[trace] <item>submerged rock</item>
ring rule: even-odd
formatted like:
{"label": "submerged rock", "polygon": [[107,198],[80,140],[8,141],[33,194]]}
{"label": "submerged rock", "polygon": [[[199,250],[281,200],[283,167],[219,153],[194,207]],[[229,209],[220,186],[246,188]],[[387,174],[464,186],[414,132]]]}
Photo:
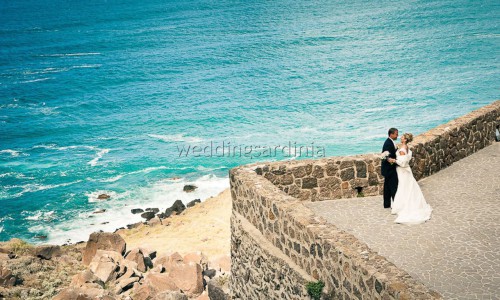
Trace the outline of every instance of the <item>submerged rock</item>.
{"label": "submerged rock", "polygon": [[191,192],[198,188],[198,187],[194,185],[188,184],[189,185],[185,185],[183,188],[183,191],[186,192]]}
{"label": "submerged rock", "polygon": [[132,209],[131,212],[133,214],[143,213],[144,211],[143,209],[137,208],[136,209]]}
{"label": "submerged rock", "polygon": [[102,194],[98,195],[97,199],[102,200],[106,200],[110,198],[111,196],[107,194]]}

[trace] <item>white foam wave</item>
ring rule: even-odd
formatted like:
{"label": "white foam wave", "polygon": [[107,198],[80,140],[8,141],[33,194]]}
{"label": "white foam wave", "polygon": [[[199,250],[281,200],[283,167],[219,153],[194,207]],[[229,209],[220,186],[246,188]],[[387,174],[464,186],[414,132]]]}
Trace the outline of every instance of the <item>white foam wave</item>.
{"label": "white foam wave", "polygon": [[6,173],[0,174],[0,178],[9,177],[13,177],[17,179],[36,179],[33,177],[29,177],[21,173],[13,172],[10,172]]}
{"label": "white foam wave", "polygon": [[0,105],[0,109],[7,108],[16,108],[21,107],[16,103],[9,103],[11,104],[6,104]]}
{"label": "white foam wave", "polygon": [[59,114],[58,110],[57,112],[58,107],[43,107],[38,110],[41,114],[46,115],[52,115]]}
{"label": "white foam wave", "polygon": [[81,182],[83,180],[79,180],[75,181],[66,183],[49,185],[37,184],[32,184],[32,183],[24,185],[4,186],[5,189],[22,188],[22,191],[11,196],[11,197],[16,198],[28,193],[36,192],[55,188],[67,186]]}
{"label": "white foam wave", "polygon": [[[87,194],[89,201],[94,202],[100,201],[98,208],[106,209],[105,213],[97,214],[93,214],[94,208],[86,212],[75,213],[76,218],[63,222],[52,227],[33,228],[33,230],[38,232],[42,231],[47,233],[49,243],[58,244],[62,244],[68,242],[86,241],[91,233],[100,230],[112,232],[117,228],[126,226],[128,224],[144,221],[139,214],[131,214],[131,208],[142,208],[155,207],[162,211],[171,206],[175,200],[180,199],[184,204],[195,199],[199,199],[203,201],[212,196],[215,196],[225,189],[229,187],[229,181],[227,177],[217,177],[213,175],[206,175],[194,180],[188,180],[184,178],[170,179],[161,180],[150,186],[141,188],[132,192],[120,193],[105,190],[97,191]],[[195,191],[188,193],[184,192],[183,188],[185,184],[193,184],[198,187]],[[97,200],[97,195],[105,193],[112,197],[107,201]]]}
{"label": "white foam wave", "polygon": [[30,80],[22,81],[19,83],[28,83],[39,82],[49,80],[53,78],[47,77],[45,78],[41,78]]}
{"label": "white foam wave", "polygon": [[110,149],[103,149],[97,153],[95,158],[88,162],[92,167],[96,166],[98,162],[104,155],[110,151]]}
{"label": "white foam wave", "polygon": [[50,231],[50,226],[39,224],[40,225],[35,225],[28,228],[28,231],[34,233],[40,234],[41,233],[46,233],[49,229]]}
{"label": "white foam wave", "polygon": [[102,66],[102,64],[87,64],[83,65],[79,65],[70,67],[70,69],[87,68],[98,68]]}
{"label": "white foam wave", "polygon": [[19,156],[21,152],[19,151],[8,149],[4,149],[6,150],[1,150],[0,152],[1,154],[6,153],[11,154],[9,155],[13,157],[17,157]]}
{"label": "white foam wave", "polygon": [[0,226],[0,233],[3,232],[4,227],[2,226]]}
{"label": "white foam wave", "polygon": [[13,217],[12,217],[9,215],[5,216],[0,218],[0,222],[2,222],[6,220],[14,220]]}
{"label": "white foam wave", "polygon": [[99,181],[102,182],[115,182],[122,178],[125,175],[119,175],[109,178],[101,180]]}
{"label": "white foam wave", "polygon": [[39,56],[46,57],[57,57],[74,56],[86,56],[97,55],[101,55],[101,53],[97,52],[90,52],[86,53],[69,53],[51,54],[43,54]]}
{"label": "white foam wave", "polygon": [[[159,166],[157,167],[150,167],[143,169],[122,174],[117,175],[113,177],[108,178],[99,180],[88,177],[89,178],[85,178],[90,181],[109,182],[114,182],[128,175],[142,174],[146,174],[152,172],[160,170],[178,170],[195,169],[191,167],[181,167],[179,168],[163,166]],[[202,170],[204,171],[215,170],[219,168],[209,169],[207,168],[203,169],[199,168],[200,172]],[[170,180],[172,179],[167,179]]]}
{"label": "white foam wave", "polygon": [[182,167],[178,168],[165,166],[159,166],[157,167],[150,167],[143,169],[127,173],[127,175],[134,174],[144,173],[148,173],[159,170],[184,170],[192,168],[190,167]]}
{"label": "white foam wave", "polygon": [[[66,72],[74,69],[89,68],[98,68],[102,66],[102,64],[82,64],[84,65],[79,65],[64,67],[57,68],[55,67],[51,67],[38,70],[26,70],[21,73],[24,75],[29,75],[48,74]],[[41,79],[37,79],[26,81],[21,82],[23,83],[41,81],[51,79],[53,78],[42,78]]]}
{"label": "white foam wave", "polygon": [[44,144],[40,145],[36,145],[31,148],[34,149],[40,148],[56,150],[63,151],[70,149],[74,149],[81,148],[90,150],[94,150],[97,149],[97,148],[93,146],[81,145],[65,146],[59,147],[55,144]]}
{"label": "white foam wave", "polygon": [[22,215],[27,214],[29,215],[26,218],[25,216],[25,220],[38,221],[38,220],[51,221],[55,219],[54,213],[56,212],[52,211],[43,211],[29,212],[25,211],[21,213]]}
{"label": "white foam wave", "polygon": [[199,166],[195,168],[199,171],[206,171],[204,172],[219,170],[226,169],[229,167],[224,166],[209,168],[203,166]]}
{"label": "white foam wave", "polygon": [[192,137],[184,136],[183,134],[165,135],[152,134],[148,134],[149,137],[155,138],[165,142],[188,142],[195,143],[203,141],[203,139],[198,137]]}

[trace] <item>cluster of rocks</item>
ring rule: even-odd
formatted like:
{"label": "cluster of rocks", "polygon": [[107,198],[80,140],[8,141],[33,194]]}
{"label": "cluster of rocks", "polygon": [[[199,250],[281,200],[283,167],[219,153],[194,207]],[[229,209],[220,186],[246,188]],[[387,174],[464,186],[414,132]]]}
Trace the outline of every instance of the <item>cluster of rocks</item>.
{"label": "cluster of rocks", "polygon": [[[169,221],[163,221],[172,215],[176,215],[181,213],[187,208],[194,206],[198,203],[202,203],[200,199],[195,199],[185,204],[180,200],[176,200],[171,207],[167,208],[164,212],[160,212],[159,208],[145,208],[147,209],[137,208],[131,209],[131,214],[139,214],[147,221],[127,225],[127,228],[130,229],[138,227],[142,224],[148,224],[153,226],[158,225],[169,225]],[[195,191],[198,187],[192,184],[188,184],[183,186],[183,191],[187,193]],[[100,194],[96,199],[103,200],[107,200],[111,198],[111,196],[107,194]],[[92,214],[101,214],[106,212],[106,209],[96,209]],[[110,222],[104,222],[100,224],[106,224]],[[124,229],[124,227],[116,229],[119,230]],[[44,236],[40,239],[46,239],[46,236]],[[92,219],[93,215],[88,216]]]}
{"label": "cluster of rocks", "polygon": [[127,299],[131,300],[164,299],[229,299],[229,293],[227,285],[220,278],[228,275],[223,271],[228,271],[229,267],[211,269],[207,260],[201,253],[193,253],[182,256],[176,252],[170,255],[164,255],[157,257],[157,253],[144,248],[126,249],[126,244],[122,237],[116,233],[94,232],[90,237],[83,252],[82,263],[89,268],[73,276],[70,286],[61,291],[54,299],[58,300],[83,299]]}
{"label": "cluster of rocks", "polygon": [[[130,211],[134,214],[139,214],[140,212],[142,218],[146,219],[147,224],[152,226],[159,225],[167,225],[170,223],[164,219],[166,219],[173,215],[177,215],[181,213],[188,208],[194,206],[198,203],[202,203],[200,199],[193,199],[195,200],[188,202],[185,206],[181,200],[176,200],[171,207],[167,208],[164,212],[160,212],[158,208],[147,208],[144,210],[139,208],[135,208]],[[140,222],[138,223],[126,225],[128,229],[137,227],[144,223]]]}

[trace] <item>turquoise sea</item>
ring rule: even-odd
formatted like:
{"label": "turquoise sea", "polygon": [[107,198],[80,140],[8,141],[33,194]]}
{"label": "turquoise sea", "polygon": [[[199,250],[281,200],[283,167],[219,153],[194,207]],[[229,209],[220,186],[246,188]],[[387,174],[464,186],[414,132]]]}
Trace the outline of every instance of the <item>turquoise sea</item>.
{"label": "turquoise sea", "polygon": [[[379,151],[390,126],[417,134],[499,99],[500,1],[197,1],[120,1],[0,0],[0,182],[0,242],[17,236],[33,242],[65,243],[86,240],[90,232],[100,230],[110,231],[142,219],[130,213],[130,208],[169,207],[177,198],[186,201],[213,196],[228,186],[227,174],[230,167],[261,160],[301,159],[314,155],[335,156]],[[308,154],[289,153],[283,146],[310,147]],[[193,183],[200,188],[188,194],[181,190],[186,183]],[[96,200],[101,192],[112,196],[108,201]],[[36,240],[35,235],[48,235],[47,241]],[[108,210],[102,214],[91,214],[101,208]],[[178,152],[196,146],[195,152]]]}

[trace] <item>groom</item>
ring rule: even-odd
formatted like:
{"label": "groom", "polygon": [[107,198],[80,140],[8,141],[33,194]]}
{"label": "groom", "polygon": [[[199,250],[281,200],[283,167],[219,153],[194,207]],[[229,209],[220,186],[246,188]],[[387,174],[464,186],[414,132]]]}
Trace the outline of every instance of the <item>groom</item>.
{"label": "groom", "polygon": [[384,202],[383,204],[384,208],[391,208],[391,198],[394,200],[398,185],[398,178],[396,170],[396,146],[395,141],[398,136],[398,130],[395,128],[390,128],[388,132],[389,137],[386,140],[383,146],[382,152],[386,151],[390,152],[386,159],[382,161],[381,168],[381,174],[385,177],[384,184],[384,189],[383,196]]}

